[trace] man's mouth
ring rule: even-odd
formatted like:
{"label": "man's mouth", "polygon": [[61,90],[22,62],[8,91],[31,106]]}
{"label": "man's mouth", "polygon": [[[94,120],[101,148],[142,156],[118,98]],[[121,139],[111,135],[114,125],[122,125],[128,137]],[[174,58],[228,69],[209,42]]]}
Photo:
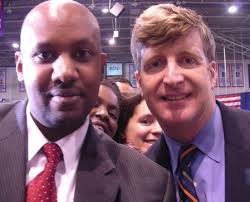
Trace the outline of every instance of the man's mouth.
{"label": "man's mouth", "polygon": [[176,95],[170,95],[162,96],[162,99],[168,101],[180,101],[185,99],[191,96],[191,93],[186,93],[188,94]]}
{"label": "man's mouth", "polygon": [[80,91],[79,93],[79,90],[73,89],[65,89],[61,90],[52,90],[50,94],[51,94],[52,97],[71,97],[80,96],[82,95]]}

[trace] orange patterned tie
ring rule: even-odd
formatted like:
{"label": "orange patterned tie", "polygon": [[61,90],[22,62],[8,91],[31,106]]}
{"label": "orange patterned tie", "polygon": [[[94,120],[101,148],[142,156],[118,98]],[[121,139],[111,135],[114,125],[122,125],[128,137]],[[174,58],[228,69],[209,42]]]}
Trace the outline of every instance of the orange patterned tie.
{"label": "orange patterned tie", "polygon": [[63,159],[63,155],[61,150],[59,146],[57,144],[53,143],[46,143],[43,147],[43,151],[47,158],[47,162],[43,171],[40,173],[28,184],[26,192],[26,202],[57,202],[57,192],[55,182],[55,176],[56,168],[59,162]]}
{"label": "orange patterned tie", "polygon": [[180,201],[183,202],[199,202],[199,200],[197,196],[191,172],[191,167],[192,163],[195,159],[197,156],[199,149],[193,145],[185,145],[187,146],[182,146],[179,153],[178,163],[177,176],[177,185],[178,185]]}

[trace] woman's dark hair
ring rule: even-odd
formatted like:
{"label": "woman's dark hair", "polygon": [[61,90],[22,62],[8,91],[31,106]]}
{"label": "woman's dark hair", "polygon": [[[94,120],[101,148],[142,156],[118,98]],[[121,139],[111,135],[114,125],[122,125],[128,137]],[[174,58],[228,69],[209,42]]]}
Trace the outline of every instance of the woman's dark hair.
{"label": "woman's dark hair", "polygon": [[113,91],[116,96],[118,100],[119,106],[121,109],[122,101],[123,100],[120,92],[118,87],[115,83],[115,82],[109,79],[104,79],[102,80],[100,85],[101,85],[105,86],[109,88]]}
{"label": "woman's dark hair", "polygon": [[136,106],[140,104],[142,102],[143,98],[140,93],[136,93],[124,99],[122,103],[122,113],[120,114],[120,118],[118,126],[118,128],[117,132],[120,139],[120,143],[126,143],[126,137],[124,136],[125,130],[129,121],[129,119],[133,116]]}

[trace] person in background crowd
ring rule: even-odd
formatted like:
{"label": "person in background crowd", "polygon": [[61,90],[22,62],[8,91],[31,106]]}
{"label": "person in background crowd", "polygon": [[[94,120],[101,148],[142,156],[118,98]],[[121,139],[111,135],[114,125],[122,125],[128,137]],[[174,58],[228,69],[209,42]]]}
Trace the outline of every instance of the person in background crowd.
{"label": "person in background crowd", "polygon": [[123,115],[123,120],[120,127],[121,127],[120,132],[124,140],[125,144],[135,149],[141,153],[145,153],[160,136],[162,131],[156,119],[149,110],[145,101],[140,94],[136,94],[127,99],[126,104],[126,110]]}
{"label": "person in background crowd", "polygon": [[137,81],[150,110],[157,119],[164,132],[157,142],[149,149],[147,156],[173,173],[175,181],[172,185],[176,188],[177,201],[226,202],[240,201],[245,202],[249,201],[250,179],[250,138],[249,134],[250,124],[250,113],[246,111],[233,109],[215,101],[213,90],[217,77],[215,57],[215,42],[211,31],[198,14],[192,10],[170,4],[159,4],[146,9],[137,19],[132,32],[131,49],[134,61],[138,69],[136,76]]}
{"label": "person in background crowd", "polygon": [[122,102],[122,98],[119,90],[116,84],[111,80],[107,79],[103,79],[100,85],[97,101],[95,105],[90,112],[90,118],[95,128],[102,130],[104,132],[114,139],[118,140],[118,134],[116,134],[120,118]]}
{"label": "person in background crowd", "polygon": [[122,95],[126,96],[136,92],[136,88],[134,88],[129,80],[123,77],[114,77],[112,78],[111,78],[116,84],[118,87]]}
{"label": "person in background crowd", "polygon": [[28,99],[12,105],[0,104],[0,187],[0,201],[26,202],[50,201],[56,202],[89,201],[93,202],[106,201],[110,202],[125,201],[150,202],[171,200],[172,190],[167,189],[170,180],[168,172],[150,160],[126,147],[115,142],[105,134],[95,129],[89,120],[88,114],[96,102],[104,66],[106,62],[106,54],[101,52],[100,28],[96,19],[86,7],[77,2],[68,0],[60,1],[50,0],[42,3],[34,7],[25,18],[21,29],[20,44],[20,51],[16,52],[16,70],[19,81],[24,81]]}

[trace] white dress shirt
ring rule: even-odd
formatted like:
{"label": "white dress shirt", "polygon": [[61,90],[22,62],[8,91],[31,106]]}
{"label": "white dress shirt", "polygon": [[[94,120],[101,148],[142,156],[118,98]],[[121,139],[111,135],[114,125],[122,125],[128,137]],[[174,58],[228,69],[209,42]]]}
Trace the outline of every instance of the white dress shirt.
{"label": "white dress shirt", "polygon": [[[87,117],[85,123],[77,130],[61,139],[56,142],[60,147],[63,153],[64,160],[59,163],[56,170],[55,179],[57,190],[57,196],[58,202],[73,202],[74,198],[76,179],[76,173],[80,156],[80,150],[86,135],[87,130],[89,125],[89,117]],[[27,106],[26,113],[27,118],[28,140],[28,159],[26,175],[26,185],[43,170],[47,161],[46,157],[40,150],[43,146],[45,144],[49,142],[43,135],[33,120],[30,114],[29,106]]]}

